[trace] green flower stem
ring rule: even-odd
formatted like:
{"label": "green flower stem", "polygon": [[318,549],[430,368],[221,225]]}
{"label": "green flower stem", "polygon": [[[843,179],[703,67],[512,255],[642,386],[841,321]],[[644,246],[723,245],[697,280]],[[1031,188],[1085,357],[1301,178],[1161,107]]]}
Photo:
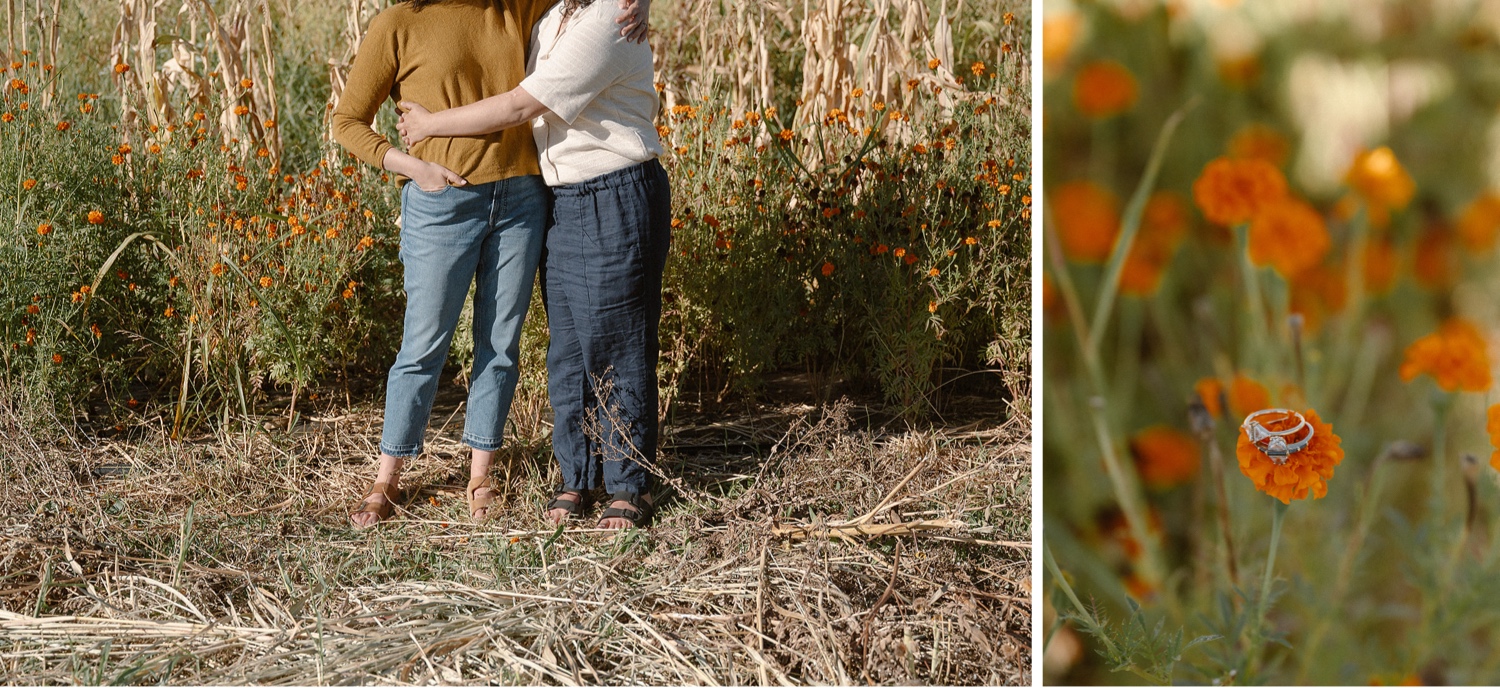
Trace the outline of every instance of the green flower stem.
{"label": "green flower stem", "polygon": [[1256,621],[1251,646],[1247,654],[1252,660],[1252,668],[1260,657],[1258,648],[1265,636],[1266,617],[1268,613],[1274,568],[1281,531],[1289,504],[1276,500],[1273,506],[1273,520],[1268,555],[1257,604]]}
{"label": "green flower stem", "polygon": [[1333,587],[1327,599],[1327,611],[1320,619],[1301,648],[1302,662],[1296,679],[1293,683],[1303,685],[1307,684],[1307,674],[1319,659],[1318,650],[1336,618],[1352,580],[1355,563],[1372,526],[1377,512],[1378,499],[1385,481],[1386,471],[1382,470],[1392,453],[1389,444],[1373,461],[1368,478],[1358,502],[1359,510],[1356,526],[1348,541],[1338,567]]}
{"label": "green flower stem", "polygon": [[1241,266],[1242,281],[1246,299],[1246,310],[1250,321],[1247,331],[1247,346],[1240,350],[1240,367],[1257,371],[1267,352],[1266,347],[1269,341],[1267,329],[1265,308],[1258,279],[1258,269],[1250,260],[1248,248],[1249,225],[1245,224],[1236,228]]}
{"label": "green flower stem", "polygon": [[1140,181],[1132,195],[1122,218],[1121,230],[1107,265],[1096,304],[1086,345],[1088,351],[1097,354],[1113,308],[1117,299],[1120,278],[1127,258],[1139,229],[1146,204],[1152,192],[1170,140],[1177,127],[1196,104],[1196,98],[1173,113],[1162,127]]}
{"label": "green flower stem", "polygon": [[1441,392],[1436,393],[1433,403],[1437,418],[1434,432],[1431,456],[1433,463],[1430,488],[1429,517],[1435,528],[1440,525],[1445,517],[1446,495],[1445,497],[1447,457],[1447,423],[1450,412],[1457,398],[1457,393]]}

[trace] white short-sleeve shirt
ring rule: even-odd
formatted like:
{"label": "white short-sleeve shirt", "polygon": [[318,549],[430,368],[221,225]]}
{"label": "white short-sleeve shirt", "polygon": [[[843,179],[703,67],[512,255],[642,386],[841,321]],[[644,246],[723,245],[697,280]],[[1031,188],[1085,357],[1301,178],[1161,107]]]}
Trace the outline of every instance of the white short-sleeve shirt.
{"label": "white short-sleeve shirt", "polygon": [[663,150],[653,122],[660,102],[653,83],[652,54],[648,44],[632,42],[619,35],[621,26],[615,21],[621,11],[614,0],[594,0],[589,6],[577,9],[560,31],[564,2],[556,3],[534,26],[528,57],[527,76],[519,85],[551,111],[533,121],[532,126],[544,179],[549,186],[573,184],[656,158]]}

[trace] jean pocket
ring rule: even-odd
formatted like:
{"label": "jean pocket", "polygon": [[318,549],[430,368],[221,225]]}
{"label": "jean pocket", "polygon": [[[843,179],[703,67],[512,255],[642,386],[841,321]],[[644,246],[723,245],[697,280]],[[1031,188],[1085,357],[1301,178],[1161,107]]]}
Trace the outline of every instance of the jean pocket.
{"label": "jean pocket", "polygon": [[417,192],[427,196],[437,196],[445,193],[454,187],[450,184],[445,184],[441,189],[433,190],[428,190],[423,188],[414,181],[409,181],[406,185],[416,189]]}

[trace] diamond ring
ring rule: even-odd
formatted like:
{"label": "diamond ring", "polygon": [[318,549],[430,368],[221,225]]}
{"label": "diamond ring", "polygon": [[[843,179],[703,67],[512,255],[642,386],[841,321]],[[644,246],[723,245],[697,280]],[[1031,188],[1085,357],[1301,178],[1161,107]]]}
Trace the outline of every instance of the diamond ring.
{"label": "diamond ring", "polygon": [[[1265,409],[1253,413],[1246,417],[1242,424],[1252,445],[1268,456],[1277,465],[1285,464],[1290,455],[1303,449],[1308,445],[1314,434],[1313,428],[1302,414],[1286,409]],[[1288,421],[1294,419],[1298,422],[1287,430],[1271,431],[1255,418],[1269,414],[1278,416],[1275,421]]]}

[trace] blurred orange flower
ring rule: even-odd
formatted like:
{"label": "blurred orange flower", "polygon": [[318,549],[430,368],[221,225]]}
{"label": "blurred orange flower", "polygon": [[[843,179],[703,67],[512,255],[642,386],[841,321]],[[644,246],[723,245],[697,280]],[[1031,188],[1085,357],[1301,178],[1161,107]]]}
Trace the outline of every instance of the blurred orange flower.
{"label": "blurred orange flower", "polygon": [[1119,201],[1112,191],[1090,181],[1074,181],[1059,186],[1053,193],[1052,211],[1064,254],[1070,260],[1087,263],[1100,263],[1109,256],[1119,231]]}
{"label": "blurred orange flower", "polygon": [[1487,411],[1486,422],[1486,428],[1491,444],[1497,449],[1492,454],[1490,461],[1491,467],[1500,471],[1500,404],[1496,404],[1489,407]]}
{"label": "blurred orange flower", "polygon": [[1269,407],[1271,403],[1270,394],[1265,386],[1242,373],[1236,373],[1230,384],[1227,397],[1230,412],[1236,417],[1243,417],[1255,411]]}
{"label": "blurred orange flower", "polygon": [[1454,250],[1454,241],[1452,231],[1438,223],[1432,223],[1425,228],[1417,239],[1413,259],[1413,274],[1418,284],[1426,288],[1435,289],[1451,284],[1457,272],[1457,256]]}
{"label": "blurred orange flower", "polygon": [[1088,117],[1099,119],[1115,116],[1131,109],[1138,99],[1138,87],[1134,75],[1120,63],[1106,60],[1096,60],[1083,65],[1076,76],[1073,91],[1074,102],[1079,112]]}
{"label": "blurred orange flower", "polygon": [[1194,198],[1199,208],[1210,221],[1224,225],[1238,225],[1252,220],[1260,209],[1285,197],[1287,193],[1287,184],[1283,174],[1273,165],[1261,159],[1236,159],[1221,157],[1207,163],[1193,187]]}
{"label": "blurred orange flower", "polygon": [[1363,269],[1365,286],[1372,294],[1387,294],[1395,284],[1399,259],[1394,243],[1387,239],[1374,239],[1368,245],[1365,252]]}
{"label": "blurred orange flower", "polygon": [[1158,191],[1151,196],[1144,210],[1141,226],[1133,242],[1122,271],[1120,281],[1120,292],[1127,295],[1148,296],[1157,290],[1162,275],[1170,263],[1183,236],[1187,233],[1191,220],[1186,204],[1177,194],[1169,191]]}
{"label": "blurred orange flower", "polygon": [[1415,193],[1415,183],[1388,146],[1382,146],[1373,150],[1363,151],[1356,156],[1345,176],[1345,182],[1361,196],[1369,206],[1371,213],[1387,214],[1391,210],[1398,210],[1407,206]]}
{"label": "blurred orange flower", "polygon": [[103,213],[97,210],[92,210],[87,213],[87,220],[89,224],[98,225],[103,224],[105,220]]}
{"label": "blurred orange flower", "polygon": [[1430,374],[1439,387],[1447,391],[1484,391],[1490,388],[1492,381],[1487,352],[1487,344],[1478,328],[1471,322],[1458,318],[1451,318],[1442,324],[1438,330],[1415,341],[1407,349],[1399,371],[1403,380],[1409,382],[1422,374]]}
{"label": "blurred orange flower", "polygon": [[[1322,498],[1327,492],[1326,481],[1333,477],[1335,467],[1345,458],[1339,436],[1334,433],[1332,425],[1323,421],[1314,410],[1308,409],[1301,412],[1313,429],[1313,436],[1305,448],[1292,454],[1280,465],[1252,444],[1245,430],[1241,427],[1236,447],[1236,455],[1241,472],[1252,480],[1256,489],[1288,504],[1295,499]],[[1295,417],[1289,415],[1283,418],[1259,420],[1267,429],[1275,431],[1286,430],[1296,423]]]}
{"label": "blurred orange flower", "polygon": [[1486,192],[1468,204],[1461,213],[1456,224],[1458,236],[1466,248],[1476,252],[1490,250],[1495,244],[1497,235],[1500,231],[1500,197]]}
{"label": "blurred orange flower", "polygon": [[1082,18],[1077,12],[1069,11],[1048,12],[1044,17],[1042,29],[1043,55],[1044,70],[1048,78],[1059,71],[1070,54],[1082,30]]}
{"label": "blurred orange flower", "polygon": [[1279,168],[1285,162],[1290,150],[1290,145],[1286,138],[1273,127],[1259,123],[1251,123],[1238,130],[1229,141],[1228,148],[1229,157],[1241,159],[1256,159],[1265,161]]}
{"label": "blurred orange flower", "polygon": [[1293,198],[1284,198],[1267,205],[1254,217],[1249,227],[1248,250],[1250,261],[1257,266],[1270,266],[1289,279],[1320,263],[1332,246],[1323,216],[1309,204]]}
{"label": "blurred orange flower", "polygon": [[1210,416],[1219,417],[1223,410],[1223,387],[1217,378],[1200,378],[1194,385],[1194,390]]}
{"label": "blurred orange flower", "polygon": [[1347,276],[1342,264],[1320,264],[1300,274],[1291,280],[1290,311],[1303,315],[1305,330],[1314,331],[1320,328],[1325,318],[1341,311],[1347,302]]}
{"label": "blurred orange flower", "polygon": [[1148,486],[1159,489],[1165,489],[1187,482],[1197,475],[1200,464],[1199,448],[1194,438],[1186,433],[1164,425],[1157,425],[1139,431],[1130,438],[1129,446],[1136,466],[1143,480]]}

